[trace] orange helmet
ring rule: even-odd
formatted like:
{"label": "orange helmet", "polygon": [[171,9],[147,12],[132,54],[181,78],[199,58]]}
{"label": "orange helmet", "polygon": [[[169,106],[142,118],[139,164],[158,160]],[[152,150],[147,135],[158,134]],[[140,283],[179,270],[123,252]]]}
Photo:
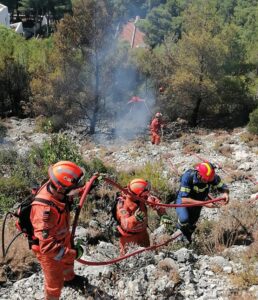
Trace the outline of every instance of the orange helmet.
{"label": "orange helmet", "polygon": [[64,190],[70,191],[72,189],[77,188],[83,185],[84,171],[84,170],[74,163],[70,161],[62,161],[50,166],[48,170],[48,174],[50,179],[50,182],[54,185],[57,190],[57,191]]}
{"label": "orange helmet", "polygon": [[210,182],[214,180],[215,173],[215,169],[213,165],[212,164],[208,162],[204,162],[199,164],[194,168],[198,171],[200,178],[208,182]]}
{"label": "orange helmet", "polygon": [[157,112],[155,116],[157,118],[163,117],[161,116],[163,115],[159,112]]}
{"label": "orange helmet", "polygon": [[144,180],[145,179],[137,178],[131,181],[128,186],[129,191],[130,191],[138,196],[144,192],[145,191],[150,191],[151,187],[151,186],[149,182]]}

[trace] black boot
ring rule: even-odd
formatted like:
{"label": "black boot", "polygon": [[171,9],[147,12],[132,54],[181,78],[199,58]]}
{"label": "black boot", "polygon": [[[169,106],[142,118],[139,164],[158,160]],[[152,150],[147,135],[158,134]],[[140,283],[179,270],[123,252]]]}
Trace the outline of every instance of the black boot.
{"label": "black boot", "polygon": [[179,228],[183,234],[185,238],[186,238],[190,245],[192,242],[192,236],[194,229],[192,228],[190,228],[189,224],[181,225],[182,224],[177,224],[177,228]]}
{"label": "black boot", "polygon": [[81,292],[85,294],[87,292],[88,280],[88,279],[80,275],[75,275],[75,276],[72,280],[68,281],[64,281],[64,287],[70,287],[76,290],[80,290]]}

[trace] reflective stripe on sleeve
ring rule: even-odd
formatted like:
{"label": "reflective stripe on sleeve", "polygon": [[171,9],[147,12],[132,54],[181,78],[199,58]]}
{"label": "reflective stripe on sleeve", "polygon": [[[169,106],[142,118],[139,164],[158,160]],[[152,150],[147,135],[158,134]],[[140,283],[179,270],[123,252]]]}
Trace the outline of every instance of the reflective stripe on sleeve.
{"label": "reflective stripe on sleeve", "polygon": [[189,188],[185,187],[181,187],[180,190],[182,192],[186,192],[188,193],[192,190]]}
{"label": "reflective stripe on sleeve", "polygon": [[65,249],[63,246],[58,253],[54,258],[54,260],[59,261],[61,260],[64,255]]}
{"label": "reflective stripe on sleeve", "polygon": [[225,184],[221,181],[216,185],[213,186],[216,188],[220,188]]}
{"label": "reflective stripe on sleeve", "polygon": [[198,188],[198,186],[194,186],[193,188],[195,192],[200,193],[201,193],[207,190],[208,186],[207,184],[205,187],[201,189],[202,188]]}

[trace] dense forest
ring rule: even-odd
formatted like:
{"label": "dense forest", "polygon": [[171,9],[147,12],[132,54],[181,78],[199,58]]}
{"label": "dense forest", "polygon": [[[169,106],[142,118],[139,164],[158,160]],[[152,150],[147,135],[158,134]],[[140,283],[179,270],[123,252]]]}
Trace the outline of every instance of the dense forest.
{"label": "dense forest", "polygon": [[[46,14],[48,21],[47,30],[41,30],[37,36],[27,39],[4,27],[0,27],[0,116],[36,117],[43,116],[43,123],[48,124],[52,131],[57,131],[69,122],[73,122],[81,118],[86,118],[89,122],[89,132],[94,134],[97,123],[102,119],[112,119],[118,114],[122,114],[127,108],[124,104],[134,95],[154,99],[154,108],[166,113],[167,118],[172,121],[179,117],[186,119],[193,126],[220,127],[235,127],[248,124],[249,131],[258,134],[258,57],[257,53],[258,41],[258,2],[251,0],[150,0],[145,1],[113,0],[65,0],[7,0],[1,2],[8,7],[13,22],[23,20],[24,16],[35,21]],[[130,44],[120,39],[119,34],[125,23],[138,15],[141,19],[135,24],[145,35],[145,48],[131,48]]]}

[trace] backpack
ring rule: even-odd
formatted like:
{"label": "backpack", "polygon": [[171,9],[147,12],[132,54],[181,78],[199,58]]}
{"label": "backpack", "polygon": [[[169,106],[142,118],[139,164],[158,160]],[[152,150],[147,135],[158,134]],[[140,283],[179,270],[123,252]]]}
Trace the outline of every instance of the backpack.
{"label": "backpack", "polygon": [[117,218],[116,214],[118,201],[122,198],[120,192],[117,192],[111,204],[109,212],[110,214],[110,218],[108,228],[109,237],[111,238],[113,235],[117,238],[121,236],[120,235],[117,229],[117,228],[120,224]]}
{"label": "backpack", "polygon": [[[58,207],[51,201],[39,198],[37,198],[37,194],[42,189],[37,187],[32,189],[31,195],[28,196],[24,201],[19,204],[16,210],[13,214],[17,219],[16,223],[15,224],[18,230],[26,236],[28,240],[29,245],[29,249],[31,249],[32,245],[38,245],[38,240],[34,235],[34,230],[30,219],[30,215],[33,201],[42,202],[40,203],[46,204],[52,207],[56,207],[55,208],[60,215],[63,211]],[[44,184],[42,187],[45,186]]]}
{"label": "backpack", "polygon": [[118,203],[120,197],[120,193],[118,191],[114,197],[114,199],[111,205],[110,214],[111,212],[111,218],[113,222],[118,222],[116,214],[117,207],[117,203]]}

